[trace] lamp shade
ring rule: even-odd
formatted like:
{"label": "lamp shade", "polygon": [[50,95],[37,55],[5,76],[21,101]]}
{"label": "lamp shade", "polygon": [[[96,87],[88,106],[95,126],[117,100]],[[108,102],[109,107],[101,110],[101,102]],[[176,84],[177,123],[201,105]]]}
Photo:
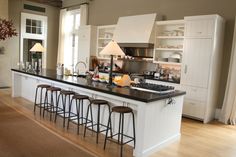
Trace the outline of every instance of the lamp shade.
{"label": "lamp shade", "polygon": [[123,56],[125,55],[123,51],[121,49],[117,43],[118,42],[116,42],[112,40],[112,41],[109,42],[100,53],[102,55],[108,55],[119,56]]}
{"label": "lamp shade", "polygon": [[45,52],[45,48],[40,44],[42,43],[36,43],[30,50],[30,52]]}

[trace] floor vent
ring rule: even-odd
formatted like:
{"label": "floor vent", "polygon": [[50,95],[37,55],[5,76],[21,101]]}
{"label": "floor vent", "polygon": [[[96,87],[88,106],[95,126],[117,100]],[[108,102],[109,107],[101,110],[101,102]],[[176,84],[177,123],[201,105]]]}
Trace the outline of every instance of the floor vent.
{"label": "floor vent", "polygon": [[26,4],[24,4],[24,9],[34,11],[41,12],[45,13],[46,9],[42,7],[35,6]]}

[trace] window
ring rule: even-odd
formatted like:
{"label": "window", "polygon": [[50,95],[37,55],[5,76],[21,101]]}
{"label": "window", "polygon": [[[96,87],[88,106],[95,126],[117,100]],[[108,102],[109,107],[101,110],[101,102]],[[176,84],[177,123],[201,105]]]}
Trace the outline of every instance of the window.
{"label": "window", "polygon": [[26,33],[38,34],[42,34],[43,27],[42,26],[42,21],[38,20],[30,19],[27,18],[25,22],[26,22]]}
{"label": "window", "polygon": [[80,18],[80,14],[79,10],[74,10],[72,11],[68,11],[66,16],[65,19],[65,25],[64,29],[65,35],[65,39],[64,56],[64,63],[65,67],[73,70],[74,66],[78,61],[78,44],[79,34]]}
{"label": "window", "polygon": [[[20,46],[20,62],[31,62],[32,57],[33,57],[29,51],[35,43],[36,42],[41,42],[45,49],[47,49],[47,17],[45,16],[27,13],[21,13],[21,21]],[[42,59],[42,67],[45,68],[46,68],[47,55],[47,51],[46,53],[43,53],[41,57]]]}

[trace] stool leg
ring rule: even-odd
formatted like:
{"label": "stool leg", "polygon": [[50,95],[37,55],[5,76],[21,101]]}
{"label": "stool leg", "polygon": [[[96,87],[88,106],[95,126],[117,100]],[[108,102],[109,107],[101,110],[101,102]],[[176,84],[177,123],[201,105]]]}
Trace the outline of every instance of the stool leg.
{"label": "stool leg", "polygon": [[65,112],[66,108],[66,100],[67,96],[64,96],[63,107],[63,127],[65,127],[65,116],[66,116],[65,114],[66,110]]}
{"label": "stool leg", "polygon": [[96,138],[96,142],[98,145],[98,140],[100,128],[100,105],[98,105],[98,109],[97,122],[97,129]]}
{"label": "stool leg", "polygon": [[135,119],[134,114],[132,111],[133,126],[133,131],[134,145],[134,149],[136,144],[136,139],[135,126],[135,121],[134,117]]}
{"label": "stool leg", "polygon": [[[80,104],[81,104],[81,100],[79,100],[79,105],[78,105],[78,101],[76,100],[76,109],[77,109],[77,134],[79,134],[79,125],[80,125]],[[78,106],[77,106],[78,105]]]}
{"label": "stool leg", "polygon": [[42,106],[41,108],[42,102],[42,96],[43,88],[41,88],[40,93],[40,105],[39,103],[40,107],[40,117],[41,115],[41,114],[42,110],[41,112]]}
{"label": "stool leg", "polygon": [[119,115],[119,121],[118,134],[118,144],[120,144],[120,140],[121,130],[121,112]]}
{"label": "stool leg", "polygon": [[54,107],[54,102],[53,95],[53,91],[51,91],[51,101],[49,105],[48,103],[50,110],[50,122],[52,118],[52,112],[54,111],[52,111]]}
{"label": "stool leg", "polygon": [[[58,109],[60,97],[62,97],[62,95],[60,93],[57,99],[56,108],[55,118],[54,122],[56,122],[57,119]],[[61,99],[62,101],[62,98]]]}
{"label": "stool leg", "polygon": [[[45,98],[43,106],[43,116],[44,118],[45,110],[48,109],[48,91],[46,90],[45,96],[44,100]],[[46,106],[47,103],[47,108]]]}
{"label": "stool leg", "polygon": [[88,106],[86,116],[86,121],[84,131],[84,136],[85,138],[87,128],[88,120],[89,108],[91,111],[91,102]]}
{"label": "stool leg", "polygon": [[35,96],[34,109],[34,114],[35,112],[37,103],[38,91],[39,88],[37,87],[36,89]]}
{"label": "stool leg", "polygon": [[[110,128],[110,133],[111,139],[113,137],[112,130],[111,117],[110,115],[108,121],[110,120],[110,127],[106,126],[108,127],[109,130]],[[111,112],[111,110],[109,105],[108,104],[109,115]]]}
{"label": "stool leg", "polygon": [[121,118],[122,116],[122,120],[121,133],[121,155],[120,156],[122,157],[123,155],[123,131],[124,127],[123,129],[124,125],[124,114],[122,112],[121,116],[122,114]]}
{"label": "stool leg", "polygon": [[[71,112],[72,104],[74,99],[73,98],[70,102],[69,107],[69,112],[67,125],[67,129],[69,129],[69,125]],[[77,100],[76,99],[76,101],[77,101]]]}
{"label": "stool leg", "polygon": [[94,131],[93,120],[92,107],[90,104],[90,115],[92,127],[92,131],[93,129]]}
{"label": "stool leg", "polygon": [[[110,125],[111,127],[111,116],[112,112],[109,112],[109,115],[107,127],[105,138],[104,147],[104,151],[106,147],[106,144],[108,136],[109,126],[111,129]],[[112,134],[111,137],[112,139]]]}

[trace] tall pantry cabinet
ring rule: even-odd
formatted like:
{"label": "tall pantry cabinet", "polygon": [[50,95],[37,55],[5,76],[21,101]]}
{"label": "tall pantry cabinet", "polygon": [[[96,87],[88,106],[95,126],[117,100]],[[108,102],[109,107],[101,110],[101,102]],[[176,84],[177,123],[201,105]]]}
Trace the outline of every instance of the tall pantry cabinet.
{"label": "tall pantry cabinet", "polygon": [[223,18],[218,15],[206,15],[202,16],[192,16],[184,18],[185,24],[185,32],[184,47],[182,61],[181,84],[181,88],[187,92],[184,102],[183,115],[203,120],[205,124],[215,118],[215,111],[218,104],[217,100],[218,96],[220,75],[221,67],[222,51],[224,35],[224,22]]}

